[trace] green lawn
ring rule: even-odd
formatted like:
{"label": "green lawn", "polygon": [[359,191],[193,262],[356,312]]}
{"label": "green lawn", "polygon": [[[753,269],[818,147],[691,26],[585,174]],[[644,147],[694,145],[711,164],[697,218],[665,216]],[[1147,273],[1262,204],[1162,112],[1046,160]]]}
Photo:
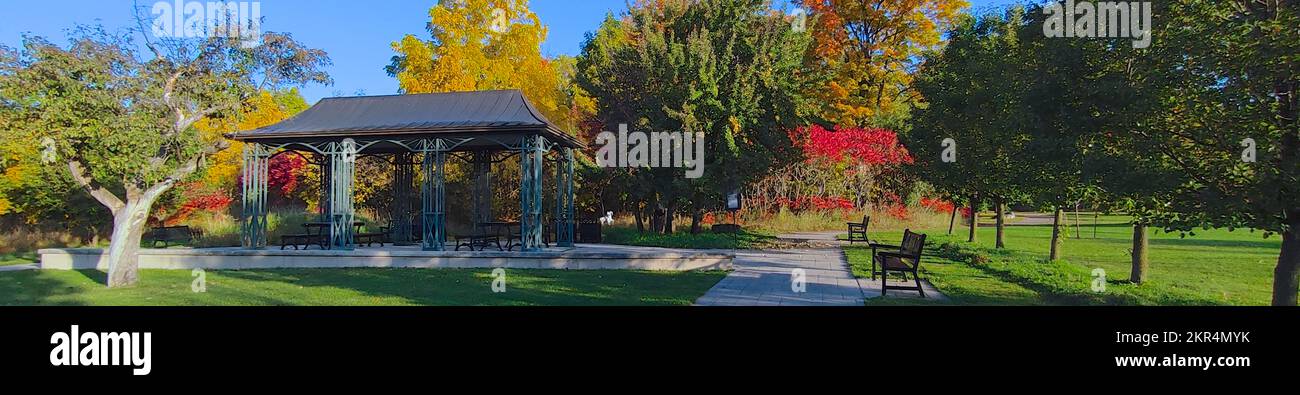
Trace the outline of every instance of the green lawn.
{"label": "green lawn", "polygon": [[[1062,261],[1047,263],[1051,226],[1010,226],[1006,228],[1007,250],[993,250],[995,230],[989,226],[979,228],[979,242],[973,246],[967,244],[964,229],[948,237],[945,229],[929,231],[927,255],[923,264],[926,277],[957,304],[1000,304],[1023,305],[1049,304],[1196,305],[1268,305],[1271,299],[1272,272],[1280,246],[1280,240],[1275,236],[1265,240],[1261,232],[1214,230],[1203,230],[1185,238],[1152,230],[1148,282],[1141,285],[1129,284],[1131,229],[1123,216],[1102,216],[1094,238],[1090,218],[1085,218],[1080,240],[1073,237],[1074,227],[1062,247]],[[861,267],[870,267],[869,252],[859,247],[845,249],[857,275],[870,275]],[[1091,271],[1097,267],[1105,270],[1108,281],[1105,293],[1091,292]],[[898,232],[882,232],[871,236],[894,244],[902,237]],[[872,302],[890,304],[933,303],[929,301],[896,299]],[[972,254],[989,257],[985,264],[969,264]],[[952,248],[938,248],[945,243],[952,243]]]}
{"label": "green lawn", "polygon": [[27,264],[35,263],[39,260],[34,252],[21,252],[23,253],[0,254],[0,266],[5,266]]}
{"label": "green lawn", "polygon": [[492,279],[491,270],[446,269],[287,269],[283,270],[212,271],[206,273],[206,293],[196,293],[191,290],[191,272],[186,270],[143,270],[138,287],[111,290],[104,287],[104,273],[97,271],[34,271],[0,272],[0,305],[237,305],[452,305],[456,306],[607,305],[689,305],[725,276],[724,272],[567,271],[561,270],[507,270],[505,293],[492,293]]}

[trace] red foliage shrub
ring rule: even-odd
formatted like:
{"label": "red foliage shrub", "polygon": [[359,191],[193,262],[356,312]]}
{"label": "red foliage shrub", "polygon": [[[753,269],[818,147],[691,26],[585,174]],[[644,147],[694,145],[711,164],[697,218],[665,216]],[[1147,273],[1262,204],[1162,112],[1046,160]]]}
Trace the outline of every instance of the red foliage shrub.
{"label": "red foliage shrub", "polygon": [[896,133],[887,129],[848,127],[837,126],[832,130],[828,130],[818,125],[797,129],[791,133],[791,139],[798,146],[802,147],[810,161],[826,161],[837,162],[843,160],[848,160],[856,164],[875,165],[912,164],[912,158],[905,148],[900,144]]}
{"label": "red foliage shrub", "polygon": [[163,220],[165,226],[173,226],[185,221],[194,213],[198,211],[221,212],[226,211],[233,202],[233,198],[221,191],[214,191],[206,190],[199,185],[193,184],[189,184],[181,186],[183,202],[175,212]]}
{"label": "red foliage shrub", "polygon": [[889,206],[885,213],[893,217],[901,220],[905,220],[909,218],[910,214],[906,205],[897,203]]}
{"label": "red foliage shrub", "polygon": [[287,196],[297,188],[301,176],[307,165],[306,159],[298,155],[287,154],[285,155],[279,155],[272,158],[267,168],[268,182],[270,188],[281,190],[281,196]]}
{"label": "red foliage shrub", "polygon": [[955,204],[951,202],[940,199],[922,198],[920,201],[920,205],[939,213],[951,213],[955,208]]}

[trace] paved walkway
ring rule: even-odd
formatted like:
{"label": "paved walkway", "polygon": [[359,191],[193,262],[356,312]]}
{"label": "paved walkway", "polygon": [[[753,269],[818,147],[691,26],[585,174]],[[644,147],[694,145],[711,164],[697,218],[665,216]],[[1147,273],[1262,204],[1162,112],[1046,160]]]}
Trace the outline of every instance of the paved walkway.
{"label": "paved walkway", "polygon": [[842,231],[829,231],[807,232],[795,232],[777,235],[778,239],[794,242],[800,242],[823,246],[833,246],[848,245],[848,241],[838,240],[837,237],[842,234],[846,234],[847,230]]}
{"label": "paved walkway", "polygon": [[[861,306],[864,300],[861,285],[849,272],[842,253],[839,249],[817,250],[786,250],[738,251],[733,264],[735,271],[722,280],[697,301],[696,305],[737,306],[812,306],[816,305],[833,306]],[[793,275],[797,269],[803,270],[804,292],[797,292]]]}
{"label": "paved walkway", "polygon": [[33,270],[37,270],[38,268],[36,264],[22,264],[20,265],[16,265],[0,266],[0,272],[12,271]]}
{"label": "paved walkway", "polygon": [[[843,253],[838,247],[825,249],[738,251],[734,263],[735,271],[722,280],[697,301],[695,305],[708,306],[862,306],[867,298],[880,297],[880,281],[853,278]],[[796,269],[803,269],[804,292],[797,292],[794,275]],[[930,298],[944,297],[927,282],[923,281],[923,287]],[[906,291],[895,291],[890,297],[918,297],[918,293]]]}

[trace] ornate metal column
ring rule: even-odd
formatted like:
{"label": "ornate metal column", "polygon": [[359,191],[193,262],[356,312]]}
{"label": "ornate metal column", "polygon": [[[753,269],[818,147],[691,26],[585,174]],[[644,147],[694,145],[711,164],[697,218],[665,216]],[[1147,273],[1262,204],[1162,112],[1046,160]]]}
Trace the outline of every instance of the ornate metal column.
{"label": "ornate metal column", "polygon": [[492,209],[491,170],[493,156],[491,151],[473,151],[472,156],[473,177],[472,196],[472,210],[471,219],[475,224],[493,221]]}
{"label": "ornate metal column", "polygon": [[341,142],[329,144],[330,184],[330,215],[329,244],[331,249],[340,250],[351,250],[355,248],[353,236],[355,216],[353,200],[353,190],[355,163],[357,155],[357,147],[355,141],[351,139],[346,139]]}
{"label": "ornate metal column", "polygon": [[393,155],[394,175],[392,187],[393,202],[390,223],[390,239],[396,245],[412,245],[412,198],[414,186],[414,154],[409,152],[404,152]]}
{"label": "ornate metal column", "polygon": [[243,154],[242,193],[241,246],[246,249],[259,249],[267,246],[267,213],[266,206],[268,183],[268,172],[270,152],[265,146],[255,143],[247,143],[244,148]]}
{"label": "ornate metal column", "polygon": [[318,209],[318,222],[329,222],[332,208],[331,201],[332,157],[329,153],[322,153],[317,155],[319,160],[320,175]]}
{"label": "ornate metal column", "polygon": [[521,236],[522,252],[541,251],[543,246],[542,239],[543,227],[542,214],[542,188],[541,177],[543,157],[545,152],[545,140],[539,135],[525,136],[520,147],[521,179]]}
{"label": "ornate metal column", "polygon": [[556,195],[555,222],[556,242],[558,247],[572,247],[574,243],[575,209],[573,185],[574,173],[573,153],[571,148],[563,148],[556,169]]}
{"label": "ornate metal column", "polygon": [[445,225],[445,168],[447,148],[445,140],[439,139],[423,140],[421,144],[423,181],[421,190],[423,239],[422,249],[426,251],[444,251],[446,238]]}

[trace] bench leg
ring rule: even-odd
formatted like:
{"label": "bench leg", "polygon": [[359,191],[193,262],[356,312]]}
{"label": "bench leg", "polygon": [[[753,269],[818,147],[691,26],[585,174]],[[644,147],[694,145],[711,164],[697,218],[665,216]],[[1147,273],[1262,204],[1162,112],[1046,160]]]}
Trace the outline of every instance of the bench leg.
{"label": "bench leg", "polygon": [[877,270],[876,257],[874,253],[872,256],[871,264],[872,263],[871,275],[872,280],[876,280],[877,276]]}
{"label": "bench leg", "polygon": [[913,271],[913,275],[917,289],[917,290],[922,298],[925,298],[926,296],[919,280],[919,271]]}

